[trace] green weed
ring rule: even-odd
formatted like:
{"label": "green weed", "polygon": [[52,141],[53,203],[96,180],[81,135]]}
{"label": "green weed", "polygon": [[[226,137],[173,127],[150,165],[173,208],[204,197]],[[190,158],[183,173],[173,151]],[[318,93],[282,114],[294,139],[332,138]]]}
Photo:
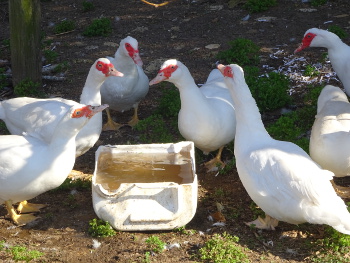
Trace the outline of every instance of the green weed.
{"label": "green weed", "polygon": [[5,72],[5,68],[0,68],[0,91],[5,87],[8,85],[7,76],[6,78]]}
{"label": "green weed", "polygon": [[112,31],[111,20],[107,18],[103,18],[99,19],[94,19],[90,25],[84,30],[83,35],[86,36],[90,37],[95,36],[108,36]]}
{"label": "green weed", "polygon": [[146,143],[151,143],[156,141],[159,143],[169,143],[174,141],[172,134],[171,134],[165,121],[161,115],[158,114],[154,114],[143,120],[140,120],[136,126],[134,128],[135,130],[143,132],[140,136],[140,140]]}
{"label": "green weed", "polygon": [[8,47],[10,47],[10,39],[3,39],[5,40],[1,40],[3,41],[1,42],[3,46]]}
{"label": "green weed", "polygon": [[41,257],[41,256],[45,254],[36,250],[28,250],[27,248],[20,246],[15,246],[11,248],[10,249],[13,256],[13,260],[17,261],[21,261],[30,262],[30,261]]}
{"label": "green weed", "polygon": [[246,67],[246,81],[251,91],[252,95],[256,101],[259,110],[263,112],[275,110],[287,105],[291,102],[291,98],[288,93],[289,85],[289,79],[284,75],[276,72],[272,72],[263,76],[258,76],[259,72],[259,69],[255,67]]}
{"label": "green weed", "polygon": [[258,217],[259,216],[263,218],[265,217],[265,212],[259,207],[257,205],[253,200],[250,204],[250,206],[249,206],[251,210],[253,213],[254,217]]}
{"label": "green weed", "polygon": [[236,161],[234,157],[229,161],[229,162],[225,164],[225,166],[221,169],[219,169],[219,174],[224,175],[230,173],[234,168],[235,170],[236,165]]}
{"label": "green weed", "polygon": [[220,188],[215,188],[214,194],[213,194],[215,198],[222,198],[225,196],[225,192],[224,189]]}
{"label": "green weed", "polygon": [[311,129],[314,122],[315,117],[317,109],[317,103],[318,97],[323,87],[311,87],[304,97],[304,106],[299,108],[294,111],[281,116],[276,122],[269,125],[266,128],[269,134],[275,139],[285,141],[290,141],[296,144],[301,147],[304,151],[309,152],[309,140],[307,136],[305,136]]}
{"label": "green weed", "polygon": [[61,62],[63,63],[59,63],[57,66],[57,67],[54,68],[52,72],[54,73],[63,72],[67,71],[70,67],[70,64],[67,62]]}
{"label": "green weed", "polygon": [[59,191],[69,191],[75,189],[91,189],[91,181],[87,180],[77,179],[72,180],[74,179],[67,178],[61,185],[54,189],[50,190],[50,191],[54,192]]}
{"label": "green weed", "polygon": [[266,129],[271,136],[272,137],[277,140],[286,141],[290,141],[300,146],[304,151],[308,152],[309,144],[308,138],[302,137],[302,136],[306,131],[297,125],[299,113],[295,112],[291,112],[282,116],[274,123],[266,127]]}
{"label": "green weed", "polygon": [[222,263],[236,263],[249,262],[244,248],[240,247],[237,243],[240,239],[236,236],[232,236],[225,232],[222,235],[218,234],[214,234],[212,238],[206,242],[204,246],[199,250],[200,258],[201,260],[205,260],[209,262]]}
{"label": "green weed", "polygon": [[0,121],[0,127],[1,135],[9,135],[10,133],[8,130],[6,125],[5,122],[4,123],[1,119]]}
{"label": "green weed", "polygon": [[96,8],[95,7],[93,3],[94,2],[84,1],[82,3],[83,8],[83,12],[87,12],[92,11]]}
{"label": "green weed", "polygon": [[166,246],[166,243],[165,243],[159,239],[159,237],[153,235],[149,237],[144,241],[147,243],[149,249],[155,253],[159,253],[163,252]]}
{"label": "green weed", "polygon": [[266,11],[271,7],[278,5],[276,0],[247,0],[247,1],[244,6],[248,11],[252,13],[256,13]]}
{"label": "green weed", "polygon": [[89,223],[88,233],[93,237],[107,237],[114,236],[116,233],[116,231],[111,227],[109,223],[100,219],[95,219],[97,218],[90,220]]}
{"label": "green weed", "polygon": [[49,50],[45,50],[44,49],[43,54],[47,62],[48,63],[52,63],[56,61],[58,57],[58,53],[55,51],[51,50],[47,49]]}
{"label": "green weed", "polygon": [[2,251],[5,247],[5,242],[6,241],[2,240],[0,242],[0,251]]}
{"label": "green weed", "polygon": [[242,38],[238,38],[234,40],[229,42],[229,45],[232,47],[229,49],[224,51],[220,51],[216,57],[220,60],[224,60],[226,64],[227,63],[230,64],[235,63],[233,64],[238,64],[243,67],[243,66],[250,65],[257,65],[260,61],[259,52],[260,48],[255,43],[250,40]]}
{"label": "green weed", "polygon": [[166,118],[173,117],[177,117],[181,107],[181,101],[179,92],[177,88],[176,88],[172,83],[170,87],[164,87],[162,96],[159,101],[159,104],[155,112],[157,114],[159,114]]}
{"label": "green weed", "polygon": [[21,246],[12,246],[14,247],[5,246],[5,241],[3,240],[1,241],[0,242],[0,251],[4,251],[10,254],[12,254],[12,259],[17,262],[18,261],[22,261],[29,262],[36,259],[40,258],[40,257],[45,254],[36,250],[29,250],[25,247]]}
{"label": "green weed", "polygon": [[75,29],[75,22],[71,20],[64,20],[57,24],[54,28],[54,32],[55,34],[59,34],[71,31]]}
{"label": "green weed", "polygon": [[335,34],[341,39],[347,38],[348,36],[348,35],[345,30],[344,30],[340,27],[336,25],[331,25],[328,27],[328,31],[329,31]]}
{"label": "green weed", "polygon": [[40,86],[39,83],[36,83],[28,79],[24,79],[26,80],[23,80],[18,84],[14,87],[14,94],[20,97],[26,96],[31,97],[44,97],[44,96],[43,92],[39,90]]}
{"label": "green weed", "polygon": [[72,194],[69,194],[65,200],[63,201],[63,205],[64,205],[71,208],[77,208],[79,205],[77,201],[76,196]]}
{"label": "green weed", "polygon": [[348,256],[346,256],[350,254],[350,236],[341,233],[329,226],[325,226],[325,236],[323,239],[319,239],[316,243],[316,248],[318,249],[319,253],[312,258],[311,258],[313,262],[326,263],[344,263],[349,262]]}
{"label": "green weed", "polygon": [[327,3],[327,0],[311,0],[311,6],[317,7],[323,5]]}
{"label": "green weed", "polygon": [[187,235],[191,235],[195,233],[197,231],[193,230],[187,230],[185,226],[180,227],[176,228],[172,231],[177,232],[181,234]]}
{"label": "green weed", "polygon": [[316,69],[317,68],[311,65],[307,65],[305,68],[304,73],[305,76],[314,77],[320,75],[320,72]]}

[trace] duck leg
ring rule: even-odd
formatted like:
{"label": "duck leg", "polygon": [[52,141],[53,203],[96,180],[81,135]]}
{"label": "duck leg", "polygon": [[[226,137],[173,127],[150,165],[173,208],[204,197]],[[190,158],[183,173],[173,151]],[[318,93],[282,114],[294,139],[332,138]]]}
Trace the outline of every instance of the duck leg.
{"label": "duck leg", "polygon": [[134,106],[134,114],[132,118],[128,123],[129,126],[133,127],[139,122],[138,113],[138,104]]}
{"label": "duck leg", "polygon": [[40,209],[46,206],[47,205],[42,204],[38,204],[28,203],[25,199],[25,201],[20,202],[17,208],[17,211],[20,213],[27,213],[36,212],[40,212]]}
{"label": "duck leg", "polygon": [[103,131],[112,130],[116,130],[120,129],[124,125],[114,122],[111,117],[110,111],[107,107],[106,109],[107,117],[108,118],[107,123],[106,122],[103,126]]}
{"label": "duck leg", "polygon": [[251,222],[246,222],[245,224],[249,226],[254,225],[255,228],[262,229],[271,230],[275,230],[275,227],[277,227],[279,221],[276,219],[266,214],[265,213],[265,217],[263,220],[260,216],[255,220]]}
{"label": "duck leg", "polygon": [[221,168],[225,167],[225,163],[221,161],[221,156],[224,146],[220,147],[216,156],[211,160],[205,163],[204,164],[208,171],[208,172],[217,171],[218,167],[218,163],[219,164]]}
{"label": "duck leg", "polygon": [[11,218],[16,225],[25,225],[29,223],[34,221],[40,217],[37,217],[32,214],[17,214],[14,208],[13,207],[12,201],[8,200],[9,201],[5,201],[5,204],[8,212]]}
{"label": "duck leg", "polygon": [[335,180],[331,180],[332,185],[334,189],[336,192],[336,194],[342,198],[350,198],[350,187],[345,187],[336,185],[334,181]]}

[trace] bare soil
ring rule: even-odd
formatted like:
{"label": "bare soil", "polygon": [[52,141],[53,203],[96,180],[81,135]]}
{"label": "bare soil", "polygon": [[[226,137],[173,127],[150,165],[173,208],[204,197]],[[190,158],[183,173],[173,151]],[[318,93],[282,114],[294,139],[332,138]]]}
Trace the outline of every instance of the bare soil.
{"label": "bare soil", "polygon": [[[313,27],[327,28],[329,24],[337,25],[349,32],[349,16],[350,4],[348,0],[331,0],[325,5],[316,8],[300,0],[278,0],[278,5],[262,13],[250,14],[248,21],[241,20],[249,14],[240,4],[230,8],[227,0],[172,1],[167,5],[156,8],[139,0],[113,0],[93,1],[96,10],[82,13],[82,1],[42,1],[42,27],[47,39],[53,40],[51,47],[59,54],[58,62],[68,62],[71,66],[65,74],[67,80],[62,82],[44,81],[45,92],[51,96],[60,96],[78,101],[90,66],[98,57],[113,56],[121,39],[129,35],[137,39],[146,72],[150,79],[154,77],[163,61],[175,57],[187,65],[197,83],[203,83],[215,64],[217,52],[229,48],[228,42],[237,38],[248,38],[261,47],[262,66],[267,65],[276,69],[283,64],[284,57],[292,55],[306,30]],[[4,240],[9,245],[22,245],[45,253],[34,262],[145,262],[145,253],[150,250],[144,240],[154,234],[169,245],[177,243],[181,246],[151,256],[151,262],[200,262],[198,251],[213,234],[227,232],[240,238],[239,245],[249,249],[248,256],[250,262],[311,262],[310,258],[318,252],[310,244],[323,237],[324,226],[305,224],[297,226],[281,222],[276,231],[260,231],[248,227],[243,223],[255,219],[257,210],[251,208],[252,201],[241,184],[235,167],[225,175],[207,174],[198,161],[197,170],[199,182],[198,208],[194,217],[186,226],[186,230],[193,230],[192,234],[175,231],[131,232],[117,232],[116,236],[105,238],[92,238],[88,233],[89,221],[97,217],[93,210],[90,187],[47,192],[30,201],[47,204],[40,214],[41,218],[34,225],[17,227],[9,220],[5,207],[0,207],[0,241]],[[95,154],[98,145],[112,144],[145,143],[140,140],[140,133],[126,126],[115,132],[103,132],[97,145],[85,154],[77,159],[71,177],[77,177],[89,180],[94,170]],[[92,20],[103,16],[110,18],[113,23],[113,33],[107,37],[83,37],[82,33]],[[151,115],[158,104],[162,93],[158,86],[153,86],[139,108],[139,118],[144,119]],[[0,1],[1,41],[9,38],[8,9],[7,1]],[[71,33],[55,35],[52,26],[65,19],[74,20],[77,28]],[[225,226],[213,226],[213,221],[208,220],[208,216],[217,211],[217,201],[224,206]],[[316,61],[325,50],[309,49],[300,54],[310,61]],[[126,123],[132,115],[132,111],[121,113],[113,113],[117,121]],[[233,157],[232,145],[223,152],[224,161],[230,161]],[[9,49],[1,45],[1,59],[10,61]],[[13,262],[10,255],[0,250],[0,262]],[[93,248],[93,239],[97,239],[101,244],[99,248]],[[205,47],[211,44],[219,44],[219,48],[211,49]],[[272,55],[279,50],[284,54],[276,57]],[[173,132],[179,137],[178,131]],[[1,129],[0,134],[6,133]]]}

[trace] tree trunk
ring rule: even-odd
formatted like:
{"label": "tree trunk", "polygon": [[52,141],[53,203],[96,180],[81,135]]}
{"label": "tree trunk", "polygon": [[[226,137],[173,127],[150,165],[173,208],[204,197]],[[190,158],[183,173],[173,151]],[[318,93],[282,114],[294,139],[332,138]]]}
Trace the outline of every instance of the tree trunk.
{"label": "tree trunk", "polygon": [[11,61],[13,86],[16,86],[20,82],[27,79],[40,84],[42,83],[41,72],[42,65],[41,56],[40,34],[41,32],[41,13],[40,0],[9,0],[9,11],[10,33]]}

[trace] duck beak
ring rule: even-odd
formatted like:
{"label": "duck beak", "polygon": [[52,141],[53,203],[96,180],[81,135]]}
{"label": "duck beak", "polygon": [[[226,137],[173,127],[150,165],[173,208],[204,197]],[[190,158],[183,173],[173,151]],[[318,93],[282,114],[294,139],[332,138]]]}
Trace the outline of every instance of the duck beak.
{"label": "duck beak", "polygon": [[156,84],[157,84],[167,79],[164,75],[162,71],[161,73],[157,73],[159,74],[153,79],[149,82],[149,84],[150,86]]}
{"label": "duck beak", "polygon": [[303,45],[303,43],[301,43],[298,48],[294,51],[294,55],[295,54],[300,51],[306,48],[308,46]]}
{"label": "duck beak", "polygon": [[224,76],[224,72],[225,66],[222,64],[217,64],[217,68]]}
{"label": "duck beak", "polygon": [[141,67],[143,66],[143,63],[138,51],[134,53],[133,58],[132,58],[135,63],[136,64]]}
{"label": "duck beak", "polygon": [[110,106],[107,104],[102,104],[104,105],[96,106],[89,106],[90,111],[88,115],[87,116],[89,119],[95,115],[96,114],[100,112],[101,112],[108,107]]}
{"label": "duck beak", "polygon": [[116,67],[112,66],[114,67],[110,67],[108,72],[107,74],[108,78],[110,76],[122,77],[125,75],[114,68]]}

